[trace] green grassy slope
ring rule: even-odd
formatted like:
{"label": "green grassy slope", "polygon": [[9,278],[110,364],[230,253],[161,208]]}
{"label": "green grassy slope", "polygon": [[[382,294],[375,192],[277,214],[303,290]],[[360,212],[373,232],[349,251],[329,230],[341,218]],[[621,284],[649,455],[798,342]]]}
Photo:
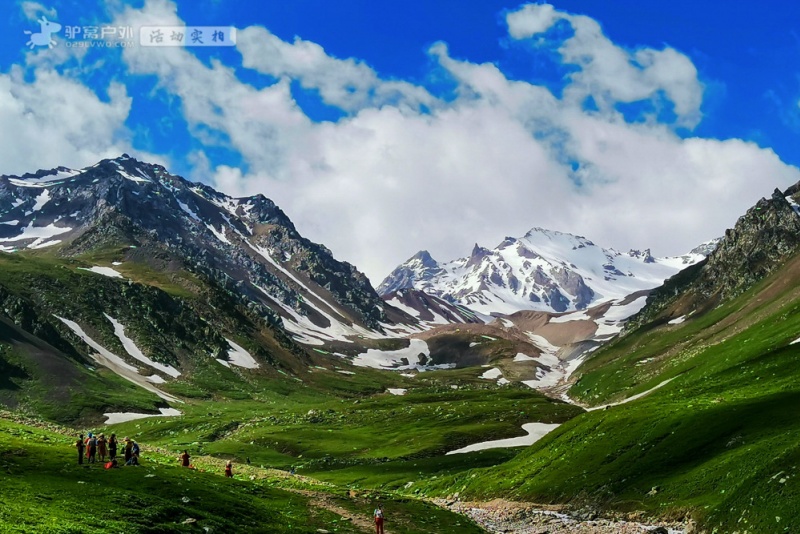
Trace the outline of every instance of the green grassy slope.
{"label": "green grassy slope", "polygon": [[405,534],[462,532],[476,534],[483,531],[469,520],[421,501],[384,493],[347,494],[343,489],[292,476],[277,476],[253,467],[237,466],[235,479],[224,479],[220,462],[195,458],[199,469],[193,470],[177,467],[174,457],[145,448],[142,466],[106,470],[97,465],[78,467],[72,438],[59,428],[36,426],[15,421],[6,414],[0,414],[0,528],[3,532],[54,533],[130,532],[135,533],[179,532],[233,532],[294,533],[326,531],[344,533],[372,532],[369,523],[372,509],[379,500],[387,512],[387,527],[394,533]]}
{"label": "green grassy slope", "polygon": [[[421,478],[459,471],[478,465],[493,465],[519,452],[485,453],[444,458],[444,452],[480,441],[521,435],[520,425],[529,421],[562,422],[582,412],[580,408],[546,398],[528,388],[460,386],[458,390],[429,384],[443,380],[431,371],[401,384],[410,392],[402,397],[385,393],[343,396],[340,389],[334,395],[294,381],[262,382],[263,388],[253,399],[191,402],[181,408],[185,415],[178,418],[155,418],[114,425],[113,430],[176,451],[188,448],[191,453],[209,454],[242,462],[249,457],[254,464],[287,469],[294,466],[301,472],[353,488],[375,487],[394,490]],[[397,375],[359,368],[354,375],[342,377],[341,389],[349,379],[358,392],[361,374],[374,385],[397,387]],[[458,374],[463,385],[465,370]],[[475,369],[471,372],[477,376],[483,369]]]}
{"label": "green grassy slope", "polygon": [[579,369],[580,378],[569,393],[593,404],[620,400],[647,390],[671,378],[668,384],[637,401],[577,416],[505,464],[488,469],[468,471],[427,484],[424,491],[438,493],[458,492],[477,497],[505,496],[542,502],[578,502],[622,510],[646,510],[655,515],[692,516],[712,532],[800,532],[800,481],[796,478],[800,451],[800,346],[790,343],[800,336],[800,259],[796,258],[742,295],[712,311],[678,324],[647,325],[601,350]]}

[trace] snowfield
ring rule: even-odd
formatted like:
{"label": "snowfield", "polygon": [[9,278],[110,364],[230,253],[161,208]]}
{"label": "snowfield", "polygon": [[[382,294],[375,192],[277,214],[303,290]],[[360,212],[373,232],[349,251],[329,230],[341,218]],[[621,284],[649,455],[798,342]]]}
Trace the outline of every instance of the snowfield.
{"label": "snowfield", "polygon": [[148,414],[129,412],[118,412],[104,413],[103,415],[107,418],[104,424],[109,425],[121,423],[141,419],[155,417],[171,417],[184,415],[179,410],[170,408],[160,408],[160,414]]}
{"label": "snowfield", "polygon": [[474,444],[455,450],[447,452],[446,455],[458,454],[472,452],[489,449],[527,446],[531,445],[546,435],[560,426],[560,424],[532,423],[522,424],[522,428],[528,435],[518,437],[482,442]]}
{"label": "snowfield", "polygon": [[78,269],[87,271],[113,278],[117,278],[124,279],[123,275],[114,269],[109,267],[94,266],[90,268],[85,268],[79,267]]}

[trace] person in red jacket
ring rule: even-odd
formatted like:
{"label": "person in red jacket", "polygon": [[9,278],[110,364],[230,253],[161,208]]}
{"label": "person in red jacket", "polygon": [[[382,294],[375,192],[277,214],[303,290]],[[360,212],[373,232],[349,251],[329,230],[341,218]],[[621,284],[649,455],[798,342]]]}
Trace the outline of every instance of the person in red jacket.
{"label": "person in red jacket", "polygon": [[232,470],[232,463],[229,459],[226,463],[225,468],[225,476],[229,478],[233,477]]}
{"label": "person in red jacket", "polygon": [[376,534],[384,534],[384,516],[382,508],[382,505],[378,505],[378,507],[374,511],[374,517],[376,528]]}
{"label": "person in red jacket", "polygon": [[183,467],[190,467],[190,456],[188,452],[188,450],[184,450],[182,454],[179,457],[180,460]]}

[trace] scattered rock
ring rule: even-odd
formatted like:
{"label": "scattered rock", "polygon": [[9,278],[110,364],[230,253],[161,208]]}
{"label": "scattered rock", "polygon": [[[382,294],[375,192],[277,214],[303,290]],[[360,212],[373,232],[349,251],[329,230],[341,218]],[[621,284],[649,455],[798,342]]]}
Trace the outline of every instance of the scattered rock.
{"label": "scattered rock", "polygon": [[570,514],[563,513],[563,507],[552,506],[548,507],[497,499],[490,502],[468,502],[440,499],[436,499],[433,503],[469,517],[490,532],[521,534],[612,534],[668,534],[671,528],[673,532],[686,532],[684,523],[670,523],[665,526],[648,525],[639,521],[613,520],[599,518],[597,511],[586,509]]}

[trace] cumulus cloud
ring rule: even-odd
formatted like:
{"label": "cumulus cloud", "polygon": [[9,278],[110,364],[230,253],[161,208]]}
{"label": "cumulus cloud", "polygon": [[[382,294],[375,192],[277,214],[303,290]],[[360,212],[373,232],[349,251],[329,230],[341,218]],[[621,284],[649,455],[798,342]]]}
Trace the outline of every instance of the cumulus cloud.
{"label": "cumulus cloud", "polygon": [[0,131],[0,158],[3,162],[3,173],[18,174],[42,168],[50,168],[62,165],[81,168],[105,157],[114,157],[130,148],[124,138],[124,124],[132,103],[124,86],[114,82],[107,88],[108,100],[104,102],[91,90],[79,82],[49,69],[35,69],[32,82],[25,81],[25,71],[16,65],[8,74],[0,74],[0,124],[10,125]]}
{"label": "cumulus cloud", "polygon": [[[740,140],[681,138],[674,128],[699,121],[703,87],[689,58],[672,48],[627,50],[611,42],[593,19],[565,13],[545,4],[525,7],[506,16],[513,39],[534,39],[560,20],[566,20],[575,31],[558,46],[564,62],[578,66],[561,97],[542,86],[508,78],[496,64],[455,59],[441,42],[428,51],[436,69],[456,83],[455,98],[439,99],[422,86],[384,78],[361,60],[332,58],[321,46],[305,40],[283,41],[261,26],[239,32],[243,66],[274,77],[275,84],[257,89],[238,78],[233,68],[215,61],[204,63],[186,49],[126,48],[122,57],[131,75],[155,77],[163,89],[181,100],[183,115],[196,138],[206,147],[188,155],[197,174],[232,195],[264,194],[279,203],[304,235],[331,248],[337,257],[354,263],[376,284],[396,265],[424,247],[441,261],[467,254],[474,242],[493,247],[507,235],[520,235],[535,225],[585,235],[598,243],[623,249],[652,247],[655,254],[679,254],[724,231],[749,206],[773,188],[800,180],[800,171],[782,163],[774,152]],[[126,8],[118,13],[115,25],[182,24],[170,0],[147,0],[143,9]],[[291,81],[318,91],[323,100],[346,111],[340,121],[316,123],[308,118],[291,96]],[[664,125],[653,118],[631,124],[615,106],[619,103],[661,99],[674,106],[677,120]],[[247,171],[213,162],[210,148],[221,145],[238,152],[247,165]],[[599,109],[586,111],[582,103],[588,95],[596,99]]]}
{"label": "cumulus cloud", "polygon": [[702,102],[703,86],[697,78],[697,71],[689,58],[669,46],[659,50],[645,47],[631,51],[616,45],[603,34],[601,26],[592,18],[555,10],[550,4],[530,4],[507,14],[506,19],[511,37],[518,40],[532,38],[545,32],[560,20],[568,21],[575,34],[563,41],[558,50],[566,64],[575,65],[581,68],[570,75],[571,82],[565,90],[565,98],[579,104],[588,97],[592,97],[601,110],[611,111],[617,103],[629,103],[650,100],[659,107],[662,92],[673,105],[678,125],[693,128],[701,118],[700,106]]}
{"label": "cumulus cloud", "polygon": [[515,39],[526,39],[545,32],[549,29],[559,20],[563,17],[563,13],[556,11],[552,5],[548,4],[529,4],[523,6],[518,10],[509,12],[506,17],[506,21],[509,29],[509,34]]}
{"label": "cumulus cloud", "polygon": [[375,107],[388,104],[398,107],[406,107],[418,110],[422,106],[429,106],[436,100],[423,88],[403,81],[381,80],[373,69],[364,63],[352,58],[342,60],[328,55],[321,45],[296,37],[292,43],[285,42],[263,27],[249,27],[237,34],[237,47],[243,58],[243,66],[279,78],[297,79],[304,88],[318,90],[323,101],[346,111],[355,111],[368,107]]}
{"label": "cumulus cloud", "polygon": [[55,19],[57,16],[57,11],[52,8],[46,7],[42,4],[36,1],[26,0],[21,3],[20,6],[26,18],[27,19],[32,21],[40,19],[43,15],[51,19]]}

